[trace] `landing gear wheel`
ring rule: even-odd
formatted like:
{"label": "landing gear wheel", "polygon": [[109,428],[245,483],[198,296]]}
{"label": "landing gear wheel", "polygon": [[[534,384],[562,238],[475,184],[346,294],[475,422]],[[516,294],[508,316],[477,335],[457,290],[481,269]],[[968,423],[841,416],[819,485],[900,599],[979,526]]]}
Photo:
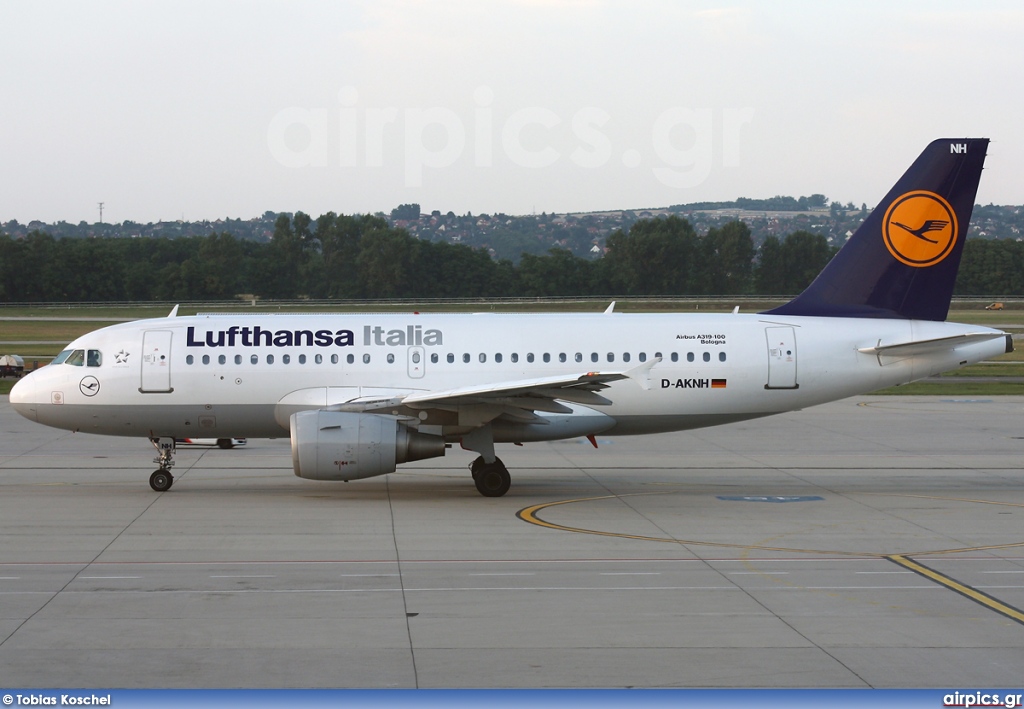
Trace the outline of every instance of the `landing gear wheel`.
{"label": "landing gear wheel", "polygon": [[497,458],[493,464],[485,464],[481,460],[481,465],[471,468],[476,486],[481,495],[488,497],[500,497],[506,494],[510,488],[511,482],[510,474],[504,464]]}
{"label": "landing gear wheel", "polygon": [[173,483],[173,477],[169,471],[164,469],[159,469],[154,471],[150,478],[150,485],[153,490],[159,492],[163,492],[169,490]]}
{"label": "landing gear wheel", "polygon": [[480,456],[473,461],[470,466],[471,474],[475,482],[478,478],[481,471],[486,465],[482,456]]}
{"label": "landing gear wheel", "polygon": [[221,438],[223,439],[217,439],[217,444],[219,448],[224,449],[229,449],[234,447],[233,439],[227,439]]}

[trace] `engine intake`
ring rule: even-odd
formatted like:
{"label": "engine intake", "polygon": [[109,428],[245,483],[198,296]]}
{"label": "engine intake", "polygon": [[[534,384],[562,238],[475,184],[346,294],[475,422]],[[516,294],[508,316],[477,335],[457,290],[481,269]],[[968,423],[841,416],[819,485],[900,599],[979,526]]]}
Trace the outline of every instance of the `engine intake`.
{"label": "engine intake", "polygon": [[394,472],[397,464],[445,455],[444,438],[411,430],[395,418],[373,414],[309,410],[293,414],[290,418],[290,426],[293,466],[296,476],[309,479],[344,481],[365,478]]}

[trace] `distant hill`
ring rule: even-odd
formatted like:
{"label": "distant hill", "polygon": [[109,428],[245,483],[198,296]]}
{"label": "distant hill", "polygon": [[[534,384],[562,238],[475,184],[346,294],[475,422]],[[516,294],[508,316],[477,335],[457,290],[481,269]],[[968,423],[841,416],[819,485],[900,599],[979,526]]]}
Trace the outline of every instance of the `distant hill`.
{"label": "distant hill", "polygon": [[[740,198],[730,202],[700,202],[656,208],[579,213],[543,213],[539,215],[476,214],[457,215],[451,211],[422,211],[417,203],[400,205],[387,214],[379,213],[391,226],[400,227],[419,239],[465,245],[486,251],[494,258],[518,261],[523,253],[543,255],[553,248],[563,248],[580,257],[596,259],[602,256],[607,238],[617,230],[628,231],[636,221],[675,214],[690,221],[699,235],[737,219],[747,223],[756,246],[769,236],[782,236],[800,230],[821,234],[834,246],[841,246],[870,212],[865,205],[830,203],[823,194],[799,197],[780,196],[764,199]],[[59,238],[172,238],[228,233],[239,239],[265,243],[271,241],[278,213],[269,211],[257,218],[190,221],[161,221],[153,223],[86,223],[0,222],[0,232],[19,239],[37,230]],[[1024,206],[976,205],[968,235],[974,237],[1021,240],[1024,227]]]}

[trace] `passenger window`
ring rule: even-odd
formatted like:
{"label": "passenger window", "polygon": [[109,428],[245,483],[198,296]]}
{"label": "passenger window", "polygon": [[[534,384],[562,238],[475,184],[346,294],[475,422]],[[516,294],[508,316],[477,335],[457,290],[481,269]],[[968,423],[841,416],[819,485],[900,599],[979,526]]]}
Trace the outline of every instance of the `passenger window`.
{"label": "passenger window", "polygon": [[673,352],[670,358],[672,362],[678,362],[679,360],[679,355],[677,352]]}
{"label": "passenger window", "polygon": [[704,362],[709,362],[711,358],[710,353],[710,352],[705,351],[703,354],[703,358]]}
{"label": "passenger window", "polygon": [[226,356],[222,354],[218,356],[218,362],[221,366],[222,365],[226,364]]}
{"label": "passenger window", "polygon": [[390,353],[386,355],[386,360],[388,364],[393,364],[395,360],[395,358],[394,354]]}
{"label": "passenger window", "polygon": [[479,353],[478,358],[480,363],[484,363],[487,361],[487,357],[485,353]]}
{"label": "passenger window", "polygon": [[607,354],[607,361],[609,362],[613,362],[615,361],[615,357],[614,353],[610,352],[608,353]]}
{"label": "passenger window", "polygon": [[298,363],[301,364],[305,364],[307,359],[305,354],[300,354],[298,358]]}
{"label": "passenger window", "polygon": [[693,362],[695,358],[693,352],[688,352],[686,356],[688,362]]}
{"label": "passenger window", "polygon": [[371,357],[369,353],[367,353],[363,355],[363,363],[365,364],[369,364],[371,360]]}
{"label": "passenger window", "polygon": [[234,358],[234,362],[237,366],[238,365],[242,364],[242,357],[240,354],[236,354]]}
{"label": "passenger window", "polygon": [[290,355],[285,353],[282,357],[282,363],[286,365],[290,363]]}
{"label": "passenger window", "polygon": [[503,359],[503,358],[501,353],[495,353],[494,357],[494,361],[497,363],[501,363]]}
{"label": "passenger window", "polygon": [[583,357],[582,353],[577,352],[575,355],[575,360],[578,364],[579,363],[583,361]]}
{"label": "passenger window", "polygon": [[594,352],[591,355],[591,361],[595,363],[599,361],[599,357],[598,353]]}
{"label": "passenger window", "polygon": [[645,362],[647,357],[645,352],[640,352],[638,356],[640,362]]}
{"label": "passenger window", "polygon": [[[346,358],[347,364],[354,364],[355,358],[353,354],[348,354]],[[337,364],[339,360],[338,355],[332,355],[332,363]]]}
{"label": "passenger window", "polygon": [[210,363],[210,356],[208,355],[203,355],[202,358],[202,364],[205,365],[209,365]]}
{"label": "passenger window", "polygon": [[469,363],[471,358],[469,353],[464,353],[462,358],[464,363]]}
{"label": "passenger window", "polygon": [[544,353],[543,356],[543,360],[545,363],[549,363],[551,359],[551,357],[549,353]]}
{"label": "passenger window", "polygon": [[87,366],[92,367],[97,367],[101,366],[102,358],[102,353],[98,350],[88,350],[87,355]]}
{"label": "passenger window", "polygon": [[251,364],[256,365],[258,362],[258,355],[255,354],[251,355],[250,360]]}
{"label": "passenger window", "polygon": [[194,362],[194,358],[191,354],[186,357],[186,364],[191,366]]}
{"label": "passenger window", "polygon": [[627,353],[623,353],[623,361],[625,362],[629,362],[631,358],[631,357],[630,353],[626,352]]}
{"label": "passenger window", "polygon": [[511,361],[512,363],[516,363],[519,361],[519,357],[518,353],[512,353],[511,356]]}
{"label": "passenger window", "polygon": [[322,364],[323,360],[323,358],[321,354],[317,354],[314,356],[314,360],[315,364]]}
{"label": "passenger window", "polygon": [[564,363],[567,361],[567,355],[564,353],[560,353],[559,356],[559,362]]}
{"label": "passenger window", "polygon": [[412,361],[415,365],[416,364],[420,363],[421,356],[419,352],[413,352],[411,356]]}
{"label": "passenger window", "polygon": [[274,361],[274,356],[273,354],[269,354],[266,356],[266,360],[267,364],[273,364],[275,360]]}
{"label": "passenger window", "polygon": [[662,358],[662,356],[663,356],[661,352],[656,352],[655,354],[655,358]]}
{"label": "passenger window", "polygon": [[446,359],[448,363],[454,363],[455,359],[454,354],[452,353],[448,353]]}
{"label": "passenger window", "polygon": [[719,355],[719,361],[721,362],[725,362],[727,357],[725,352],[720,350]]}
{"label": "passenger window", "polygon": [[527,362],[529,363],[533,363],[534,361],[534,354],[532,353],[528,353],[527,356]]}
{"label": "passenger window", "polygon": [[332,354],[330,360],[331,364],[335,364],[335,365],[339,363],[339,356],[336,354]]}
{"label": "passenger window", "polygon": [[432,353],[430,357],[430,361],[435,364],[438,363],[439,357],[437,353]]}
{"label": "passenger window", "polygon": [[66,359],[66,363],[75,366],[83,366],[84,362],[84,350],[76,350],[71,353],[71,355]]}

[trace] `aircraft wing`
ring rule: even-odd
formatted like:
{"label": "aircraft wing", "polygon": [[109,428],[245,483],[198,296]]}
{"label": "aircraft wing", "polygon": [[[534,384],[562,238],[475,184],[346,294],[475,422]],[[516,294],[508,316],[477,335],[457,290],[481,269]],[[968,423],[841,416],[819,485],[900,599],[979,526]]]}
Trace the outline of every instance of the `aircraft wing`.
{"label": "aircraft wing", "polygon": [[402,407],[412,411],[435,410],[458,412],[460,420],[470,425],[479,425],[503,415],[519,421],[542,421],[534,412],[569,414],[574,411],[561,401],[589,406],[599,406],[611,404],[610,400],[598,392],[608,387],[611,382],[632,379],[645,389],[649,389],[649,371],[662,360],[655,358],[637,367],[623,371],[592,371],[573,374],[481,384],[436,391],[418,391],[381,398],[354,400],[328,407],[332,410],[368,412]]}
{"label": "aircraft wing", "polygon": [[[575,401],[583,394],[583,398],[590,398],[592,404],[596,392],[607,387],[610,382],[626,379],[636,380],[644,389],[649,388],[649,372],[661,359],[655,358],[650,361],[632,369],[624,371],[593,371],[565,376],[556,376],[468,386],[443,391],[417,392],[403,398],[403,404],[412,405],[463,400],[469,398],[503,398],[528,395]],[[606,398],[597,396],[605,404],[610,403]]]}

